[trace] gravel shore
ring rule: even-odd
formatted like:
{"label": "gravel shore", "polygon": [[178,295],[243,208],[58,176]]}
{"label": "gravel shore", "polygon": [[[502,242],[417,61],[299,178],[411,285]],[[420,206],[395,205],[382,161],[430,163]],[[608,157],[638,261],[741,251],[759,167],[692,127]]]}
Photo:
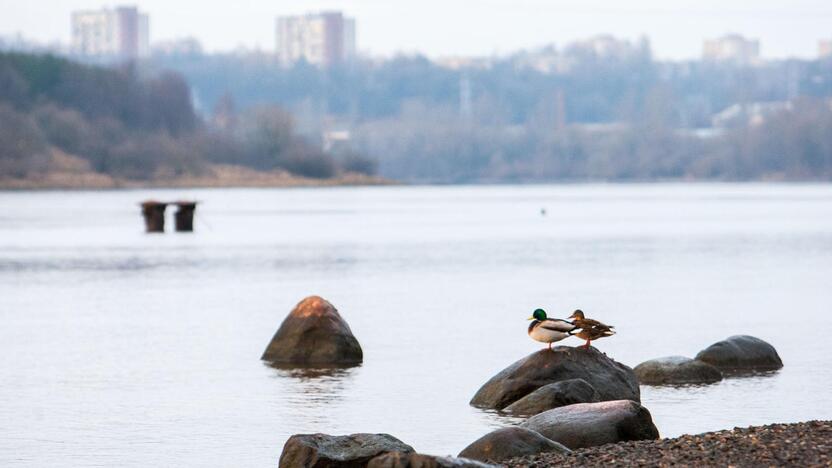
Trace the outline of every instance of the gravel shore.
{"label": "gravel shore", "polygon": [[627,442],[577,450],[569,455],[547,453],[507,460],[504,464],[510,467],[526,467],[575,466],[586,467],[633,466],[732,466],[736,467],[787,466],[811,467],[818,466],[832,467],[832,421],[811,421],[791,424],[776,424],[728,430],[654,441]]}

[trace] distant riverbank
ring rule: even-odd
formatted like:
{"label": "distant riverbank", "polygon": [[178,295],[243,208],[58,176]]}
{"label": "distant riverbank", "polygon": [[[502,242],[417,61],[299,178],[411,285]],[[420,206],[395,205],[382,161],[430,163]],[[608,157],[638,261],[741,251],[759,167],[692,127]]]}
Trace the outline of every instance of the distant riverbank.
{"label": "distant riverbank", "polygon": [[222,164],[210,164],[199,174],[162,176],[147,180],[137,180],[121,178],[92,171],[84,160],[65,154],[55,154],[49,171],[22,178],[11,178],[0,176],[0,190],[100,189],[135,188],[211,188],[234,187],[261,187],[268,188],[291,187],[340,186],[376,185],[391,185],[396,182],[381,177],[354,173],[345,173],[332,178],[320,179],[297,176],[282,170],[260,171],[241,166]]}
{"label": "distant riverbank", "polygon": [[510,467],[578,466],[582,467],[631,466],[788,466],[829,466],[832,461],[832,421],[810,421],[791,424],[775,424],[734,429],[653,441],[639,441],[605,445],[577,450],[570,454],[546,453],[509,460],[504,464]]}

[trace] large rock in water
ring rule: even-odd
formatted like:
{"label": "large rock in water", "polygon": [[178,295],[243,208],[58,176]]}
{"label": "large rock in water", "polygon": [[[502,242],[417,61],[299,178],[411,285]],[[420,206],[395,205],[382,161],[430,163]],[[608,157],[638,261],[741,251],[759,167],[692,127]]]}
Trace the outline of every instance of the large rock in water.
{"label": "large rock in water", "polygon": [[506,407],[501,411],[514,415],[533,415],[551,409],[578,403],[600,402],[600,396],[595,388],[582,379],[570,379],[543,386]]}
{"label": "large rock in water", "polygon": [[498,468],[497,466],[483,463],[473,460],[461,458],[437,456],[414,453],[391,452],[387,454],[379,456],[373,459],[367,464],[367,468]]}
{"label": "large rock in water", "polygon": [[735,335],[714,344],[697,354],[695,359],[712,365],[720,369],[730,371],[756,371],[776,370],[783,367],[783,363],[774,347],[768,343],[756,337],[745,335]]}
{"label": "large rock in water", "polygon": [[357,340],[351,331],[349,326],[331,303],[318,296],[310,296],[301,301],[284,320],[264,352],[261,358],[278,366],[306,366],[310,365],[331,366],[345,366],[361,364],[363,357],[363,352]]}
{"label": "large rock in water", "polygon": [[497,462],[508,459],[545,452],[571,453],[571,451],[561,444],[553,441],[532,430],[520,427],[506,427],[490,432],[472,443],[459,453],[459,457],[482,461],[490,461]]}
{"label": "large rock in water", "polygon": [[640,383],[648,385],[704,384],[713,383],[722,380],[722,374],[717,368],[704,362],[681,356],[672,356],[650,360],[642,363],[635,367],[634,371]]}
{"label": "large rock in water", "polygon": [[414,452],[413,448],[394,437],[388,434],[375,434],[359,433],[346,436],[335,436],[324,434],[300,434],[291,436],[285,444],[279,462],[279,468],[364,468],[370,460],[380,455],[391,452]]}
{"label": "large rock in water", "polygon": [[525,421],[521,426],[533,430],[550,439],[560,443],[571,449],[595,446],[626,441],[659,439],[659,433],[648,410],[636,402],[629,400],[619,400],[594,403],[582,403],[553,409],[534,416]]}
{"label": "large rock in water", "polygon": [[601,401],[625,399],[636,401],[640,401],[638,381],[630,368],[613,360],[593,347],[588,349],[559,346],[552,350],[544,349],[519,360],[500,372],[483,385],[471,400],[470,404],[477,407],[493,409],[502,409],[545,385],[572,379],[582,379],[596,390]]}

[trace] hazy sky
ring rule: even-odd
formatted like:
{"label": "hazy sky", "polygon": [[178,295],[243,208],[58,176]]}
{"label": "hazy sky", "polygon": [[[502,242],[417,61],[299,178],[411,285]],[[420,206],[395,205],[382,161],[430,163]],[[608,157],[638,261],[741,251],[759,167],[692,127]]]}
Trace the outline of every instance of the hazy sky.
{"label": "hazy sky", "polygon": [[[279,0],[263,1],[245,0],[224,2],[207,0],[139,0],[134,3],[150,15],[151,41],[187,36],[197,37],[209,51],[228,50],[241,46],[274,50],[274,17],[283,14],[294,14],[325,9],[339,9],[357,19],[358,49],[376,55],[388,55],[399,51],[424,53],[430,56],[463,55],[486,55],[554,43],[561,45],[569,41],[603,33],[634,39],[643,34],[650,38],[656,55],[661,58],[691,58],[699,56],[703,39],[733,32],[760,39],[764,57],[799,56],[809,58],[816,56],[818,39],[832,39],[832,0],[758,0],[754,1],[718,0],[677,1],[671,0],[550,0]],[[0,35],[22,33],[25,37],[43,41],[69,41],[69,15],[72,10],[115,5],[120,3],[91,0],[0,0]]]}

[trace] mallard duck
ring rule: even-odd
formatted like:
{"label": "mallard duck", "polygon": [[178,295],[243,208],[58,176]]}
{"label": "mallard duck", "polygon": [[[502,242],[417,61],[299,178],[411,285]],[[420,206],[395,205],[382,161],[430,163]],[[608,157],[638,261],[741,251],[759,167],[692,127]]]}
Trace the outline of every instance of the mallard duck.
{"label": "mallard duck", "polygon": [[609,326],[595,320],[585,318],[584,314],[579,308],[569,317],[576,328],[581,330],[571,334],[587,341],[583,348],[588,349],[592,340],[596,340],[605,337],[612,336],[616,332],[612,330],[613,326]]}
{"label": "mallard duck", "polygon": [[533,320],[528,329],[528,335],[536,341],[548,343],[550,351],[552,348],[552,343],[559,341],[571,336],[571,332],[577,328],[575,325],[568,321],[560,319],[550,319],[544,310],[537,308],[528,320]]}

